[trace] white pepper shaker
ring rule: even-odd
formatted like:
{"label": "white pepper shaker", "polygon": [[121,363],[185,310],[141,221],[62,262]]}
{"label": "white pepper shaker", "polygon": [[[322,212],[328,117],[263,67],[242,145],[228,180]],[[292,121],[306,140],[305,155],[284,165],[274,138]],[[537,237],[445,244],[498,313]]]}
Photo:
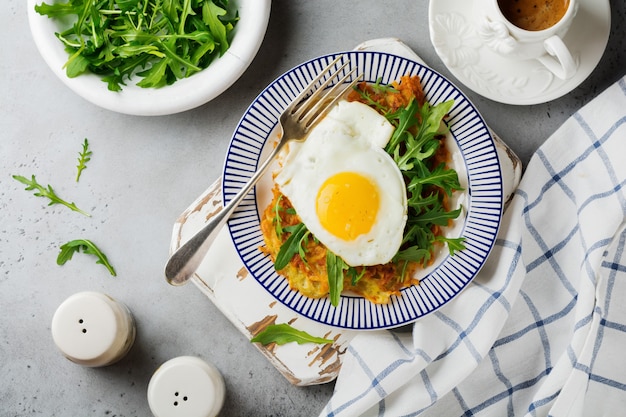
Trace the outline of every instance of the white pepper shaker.
{"label": "white pepper shaker", "polygon": [[155,417],[215,417],[221,409],[224,401],[225,393],[225,385],[222,375],[216,367],[194,356],[181,356],[169,360],[160,366],[153,375],[149,383],[147,392],[149,407]]}
{"label": "white pepper shaker", "polygon": [[102,293],[87,291],[74,294],[65,300],[58,308],[53,317],[51,326],[53,339],[56,345],[66,358],[78,364],[90,367],[99,367],[113,364],[126,355],[134,343],[136,332],[135,322],[130,311],[125,305]]}

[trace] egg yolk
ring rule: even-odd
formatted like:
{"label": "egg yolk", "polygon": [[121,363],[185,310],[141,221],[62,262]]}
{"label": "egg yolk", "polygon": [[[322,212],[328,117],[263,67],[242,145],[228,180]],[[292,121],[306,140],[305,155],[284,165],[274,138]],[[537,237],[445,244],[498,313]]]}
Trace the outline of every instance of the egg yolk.
{"label": "egg yolk", "polygon": [[348,241],[354,240],[360,235],[368,233],[374,224],[379,208],[379,195],[376,185],[368,178],[360,174],[352,172],[342,172],[329,177],[320,188],[316,200],[316,212],[322,226],[330,233],[341,239]]}

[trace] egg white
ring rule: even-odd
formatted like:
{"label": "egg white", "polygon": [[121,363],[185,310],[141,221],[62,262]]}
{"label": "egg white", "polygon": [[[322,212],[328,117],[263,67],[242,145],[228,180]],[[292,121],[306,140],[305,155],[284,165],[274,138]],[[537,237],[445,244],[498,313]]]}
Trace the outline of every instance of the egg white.
{"label": "egg white", "polygon": [[[400,247],[407,218],[407,201],[406,190],[402,174],[393,160],[382,148],[388,143],[394,127],[379,113],[362,103],[341,101],[310,133],[304,142],[291,144],[286,154],[282,154],[282,167],[275,177],[275,181],[283,194],[287,197],[310,232],[331,251],[342,258],[350,266],[383,264],[390,261]],[[328,178],[342,172],[355,172],[368,178],[376,185],[380,202],[376,219],[370,231],[350,241],[340,239],[326,230],[321,224],[316,212],[316,200],[319,189]]]}

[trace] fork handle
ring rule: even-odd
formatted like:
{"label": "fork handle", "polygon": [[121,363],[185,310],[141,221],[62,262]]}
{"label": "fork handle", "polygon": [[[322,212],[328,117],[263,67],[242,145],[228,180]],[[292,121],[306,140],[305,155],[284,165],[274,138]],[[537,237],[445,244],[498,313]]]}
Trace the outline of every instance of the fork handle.
{"label": "fork handle", "polygon": [[215,240],[219,232],[242,201],[267,170],[271,162],[281,149],[286,141],[280,140],[260,167],[253,175],[250,179],[225,207],[215,215],[209,219],[205,226],[190,239],[176,250],[169,259],[165,267],[165,272],[166,280],[172,285],[184,285],[195,272],[206,255],[209,249]]}

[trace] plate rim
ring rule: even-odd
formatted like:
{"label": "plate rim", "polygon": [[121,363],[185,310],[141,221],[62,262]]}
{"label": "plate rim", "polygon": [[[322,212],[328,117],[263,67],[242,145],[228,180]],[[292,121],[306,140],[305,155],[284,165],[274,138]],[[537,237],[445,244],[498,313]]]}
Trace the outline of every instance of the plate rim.
{"label": "plate rim", "polygon": [[[243,252],[237,243],[238,235],[241,231],[238,221],[240,217],[246,219],[236,214],[246,211],[254,211],[257,229],[261,218],[256,206],[257,187],[244,200],[243,204],[246,208],[237,210],[227,224],[234,247],[243,264],[256,281],[277,300],[293,311],[314,321],[333,327],[355,330],[374,330],[387,329],[402,326],[413,322],[424,316],[437,310],[455,298],[471,283],[485,263],[489,254],[495,245],[497,234],[501,224],[504,205],[504,200],[502,168],[496,149],[495,140],[484,119],[476,107],[467,96],[446,77],[429,67],[412,59],[390,53],[377,51],[357,51],[353,50],[322,55],[306,61],[286,71],[269,84],[252,102],[246,110],[237,125],[232,135],[224,162],[222,174],[222,198],[225,205],[232,197],[235,192],[228,192],[229,176],[229,160],[233,147],[237,145],[236,141],[237,134],[243,127],[248,115],[254,110],[256,105],[280,83],[295,72],[308,67],[317,65],[318,71],[322,69],[320,62],[326,62],[339,55],[375,55],[387,57],[385,59],[405,61],[417,72],[427,73],[462,97],[461,101],[473,116],[479,120],[478,124],[482,129],[481,137],[485,137],[488,143],[486,146],[490,148],[490,160],[494,160],[497,167],[498,198],[496,203],[498,207],[497,221],[490,234],[492,238],[478,268],[453,295],[422,314],[414,315],[410,314],[408,319],[396,319],[372,324],[372,319],[368,320],[369,324],[365,325],[346,324],[346,319],[340,324],[331,321],[337,311],[344,310],[342,303],[349,299],[364,300],[355,306],[355,301],[347,308],[361,312],[363,308],[368,309],[384,310],[399,300],[411,297],[417,297],[421,294],[408,293],[410,289],[419,287],[424,284],[404,288],[402,297],[397,297],[389,304],[373,304],[359,296],[342,295],[340,305],[330,311],[330,303],[327,297],[319,299],[311,299],[300,294],[296,291],[289,289],[285,278],[279,276],[274,272],[269,272],[285,282],[278,285],[282,295],[285,291],[287,295],[279,297],[258,278],[245,256],[250,250]],[[254,169],[258,168],[259,157],[267,140],[277,124],[277,120],[273,120],[272,126],[268,128],[267,134],[260,146],[256,159]],[[451,257],[447,254],[435,270],[421,280],[427,283],[432,274],[438,271]],[[300,308],[294,308],[290,301],[295,298],[299,298]],[[271,266],[273,271],[273,263],[267,257],[262,267]],[[461,232],[465,234],[468,221],[466,217]],[[308,312],[312,308],[316,311],[322,311],[314,316]],[[257,247],[253,244],[247,247],[251,247],[259,253]],[[383,314],[397,315],[397,311]],[[463,154],[464,162],[467,168],[466,156]],[[455,103],[454,110],[460,103]],[[468,171],[468,182],[471,175]],[[288,103],[284,100],[284,107]],[[471,213],[467,210],[467,217]],[[467,205],[471,206],[469,199]],[[275,283],[276,279],[269,283]],[[243,230],[247,229],[244,224]],[[310,306],[315,303],[319,305]]]}

